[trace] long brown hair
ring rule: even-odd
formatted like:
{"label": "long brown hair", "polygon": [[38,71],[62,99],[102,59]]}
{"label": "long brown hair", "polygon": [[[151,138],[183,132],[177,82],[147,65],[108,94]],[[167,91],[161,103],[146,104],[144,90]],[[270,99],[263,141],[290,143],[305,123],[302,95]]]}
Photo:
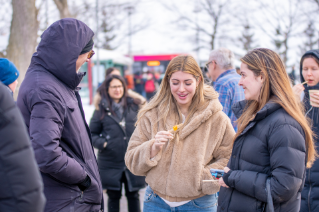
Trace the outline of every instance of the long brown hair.
{"label": "long brown hair", "polygon": [[[156,94],[147,105],[140,110],[138,117],[137,124],[146,113],[154,108],[158,108],[158,114],[160,114],[157,121],[163,120],[165,124],[168,115],[171,111],[172,108],[178,112],[180,118],[181,117],[181,113],[177,106],[176,101],[171,92],[169,80],[170,80],[172,74],[178,71],[180,71],[191,74],[195,77],[196,81],[199,82],[191,103],[188,114],[189,114],[186,118],[184,125],[187,125],[190,119],[198,109],[203,107],[207,107],[210,100],[213,99],[218,98],[218,94],[211,86],[204,84],[202,71],[197,63],[193,57],[188,55],[183,55],[175,57],[171,60],[168,66],[163,79],[159,90]],[[178,131],[180,131],[183,127],[182,125]],[[175,124],[179,124],[178,121],[177,119]]]}
{"label": "long brown hair", "polygon": [[238,131],[235,137],[235,139],[241,134],[250,121],[254,119],[257,112],[261,110],[269,100],[280,104],[290,116],[291,116],[300,124],[304,131],[306,137],[307,159],[307,168],[311,167],[317,156],[313,140],[313,134],[308,121],[304,114],[304,111],[302,105],[295,96],[291,87],[289,79],[283,63],[279,55],[270,49],[262,48],[258,48],[247,53],[241,60],[245,64],[247,65],[249,70],[253,71],[254,75],[257,77],[261,75],[264,79],[260,92],[257,102],[256,100],[249,101],[242,115],[238,120]]}

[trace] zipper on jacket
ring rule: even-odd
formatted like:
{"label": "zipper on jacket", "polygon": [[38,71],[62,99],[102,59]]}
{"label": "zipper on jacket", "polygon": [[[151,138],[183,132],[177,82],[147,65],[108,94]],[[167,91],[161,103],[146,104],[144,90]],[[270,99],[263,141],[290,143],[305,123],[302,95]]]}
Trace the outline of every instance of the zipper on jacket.
{"label": "zipper on jacket", "polygon": [[309,167],[309,172],[308,177],[309,185],[308,200],[308,206],[309,212],[311,212],[310,197],[311,189],[312,187],[311,186],[310,173],[310,169]]}

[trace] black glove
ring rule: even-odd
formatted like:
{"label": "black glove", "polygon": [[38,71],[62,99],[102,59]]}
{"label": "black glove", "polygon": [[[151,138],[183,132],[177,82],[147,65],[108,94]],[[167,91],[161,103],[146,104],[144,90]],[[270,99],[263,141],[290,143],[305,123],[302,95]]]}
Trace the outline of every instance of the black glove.
{"label": "black glove", "polygon": [[85,179],[81,182],[78,184],[78,188],[79,187],[81,191],[83,191],[90,187],[91,183],[91,180],[89,176],[87,175]]}

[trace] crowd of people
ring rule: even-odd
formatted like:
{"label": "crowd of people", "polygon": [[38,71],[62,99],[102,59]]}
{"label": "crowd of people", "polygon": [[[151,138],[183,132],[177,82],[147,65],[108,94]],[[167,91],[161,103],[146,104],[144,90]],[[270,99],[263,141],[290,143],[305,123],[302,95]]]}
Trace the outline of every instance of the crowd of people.
{"label": "crowd of people", "polygon": [[[0,137],[3,142],[0,146],[0,180],[3,184],[0,189],[0,211],[51,212],[103,212],[106,207],[108,212],[119,212],[122,193],[124,188],[129,212],[141,212],[139,190],[146,187],[143,203],[143,212],[195,211],[210,212],[271,212],[298,212],[319,211],[319,169],[318,154],[319,116],[319,50],[310,50],[303,55],[300,61],[300,83],[294,86],[279,55],[270,49],[262,48],[253,49],[241,58],[241,68],[236,70],[234,64],[235,57],[231,50],[222,48],[212,50],[206,63],[207,73],[211,81],[207,82],[205,75],[194,58],[188,54],[172,58],[162,78],[151,73],[138,73],[133,77],[122,77],[120,71],[115,68],[107,68],[104,81],[98,89],[94,98],[95,110],[89,124],[86,123],[78,85],[86,73],[79,72],[80,67],[94,56],[93,30],[79,20],[67,18],[55,22],[43,33],[39,44],[20,87],[16,104],[13,99],[19,73],[13,63],[0,57]],[[210,172],[216,169],[224,175],[217,177]],[[103,189],[108,197],[107,206],[104,206]],[[96,157],[94,148],[98,151]]]}

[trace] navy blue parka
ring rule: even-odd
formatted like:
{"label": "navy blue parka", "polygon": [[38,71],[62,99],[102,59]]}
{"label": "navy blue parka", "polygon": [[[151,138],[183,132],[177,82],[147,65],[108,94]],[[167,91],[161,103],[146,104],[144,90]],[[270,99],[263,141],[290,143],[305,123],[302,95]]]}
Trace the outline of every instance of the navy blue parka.
{"label": "navy blue parka", "polygon": [[[82,22],[75,19],[67,18],[58,21],[53,24],[42,34],[40,43],[32,58],[24,80],[21,85],[19,92],[17,104],[23,115],[35,154],[36,160],[40,169],[44,184],[44,192],[47,199],[47,203],[45,207],[45,212],[58,211],[64,212],[75,211],[86,211],[95,212],[100,210],[103,202],[102,193],[102,187],[96,159],[93,149],[90,131],[84,117],[84,113],[77,87],[85,73],[76,73],[76,62],[82,50],[92,38],[94,34],[92,30]],[[92,184],[82,192],[78,186],[89,175]]]}

